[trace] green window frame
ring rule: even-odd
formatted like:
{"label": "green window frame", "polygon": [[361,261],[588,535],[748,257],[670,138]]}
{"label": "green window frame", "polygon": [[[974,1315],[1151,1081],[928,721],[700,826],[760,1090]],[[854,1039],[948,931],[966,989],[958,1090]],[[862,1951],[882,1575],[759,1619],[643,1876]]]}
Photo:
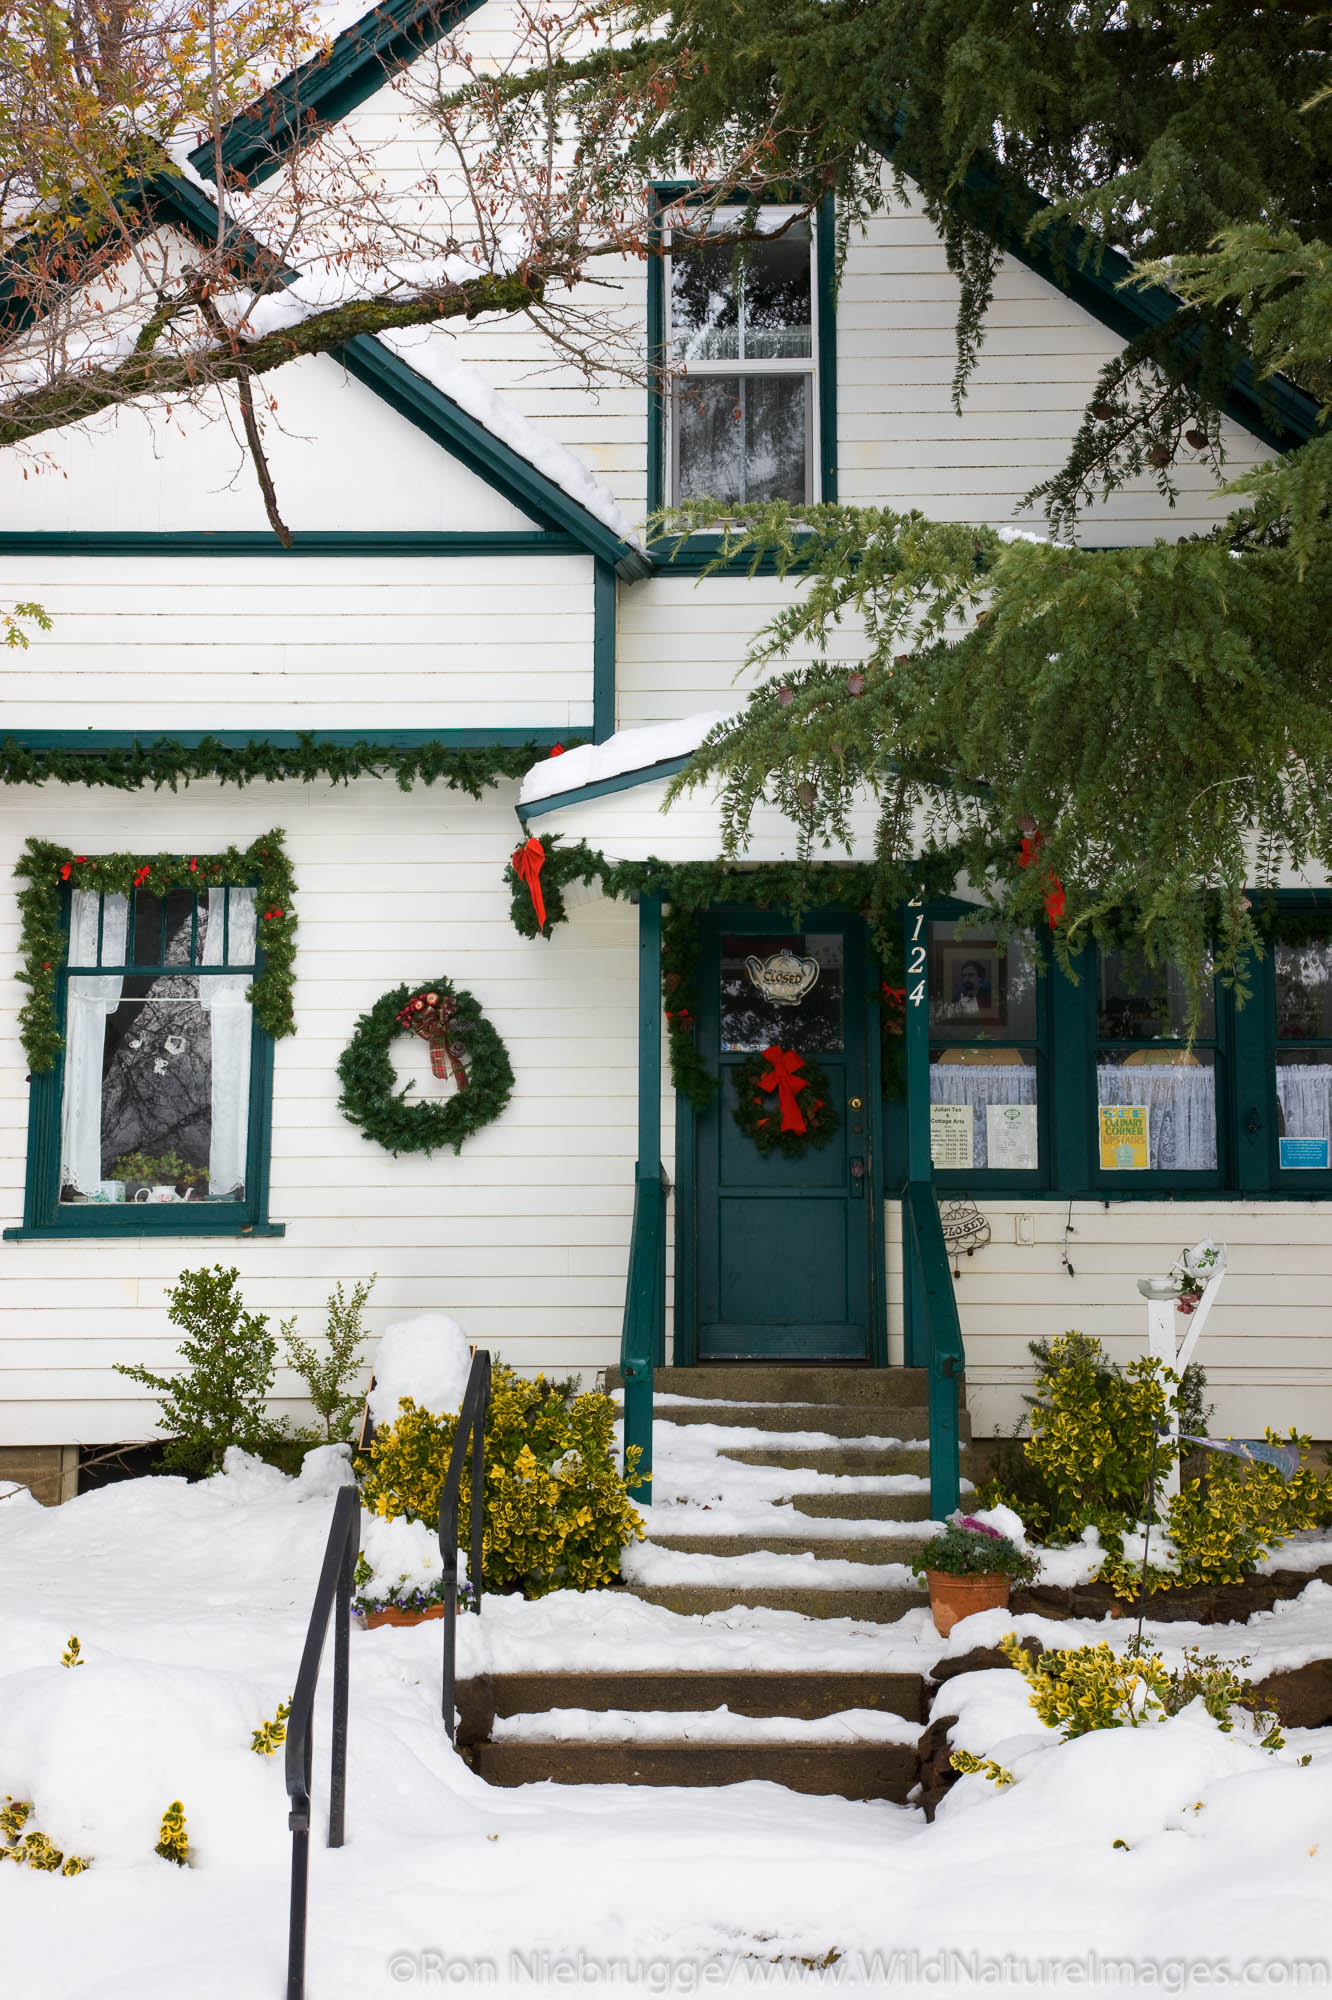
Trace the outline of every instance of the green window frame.
{"label": "green window frame", "polygon": [[[819,205],[813,217],[813,455],[810,500],[832,502],[838,498],[836,350],[836,262],[833,200],[829,195]],[[653,190],[655,209],[651,232],[655,254],[649,257],[647,277],[647,322],[649,361],[647,489],[650,512],[665,505],[671,414],[669,393],[665,393],[667,342],[666,256],[662,248],[667,210],[703,200],[703,192],[690,183],[659,184]],[[677,568],[686,561],[706,562],[712,537],[697,537],[673,558]]]}
{"label": "green window frame", "polygon": [[[1211,1007],[1189,1049],[1180,1007],[1179,1031],[1154,1035],[1131,1031],[1131,1023],[1101,1014],[1109,954],[1097,950],[1087,986],[1092,1042],[1091,1063],[1081,1088],[1091,1125],[1090,1159],[1096,1188],[1124,1193],[1216,1189],[1230,1185],[1233,1178],[1233,1007],[1230,995],[1215,978],[1211,983]],[[1182,1122],[1186,1100],[1204,1089],[1208,1072],[1211,1078],[1210,1104],[1216,1156],[1210,1166],[1189,1168],[1176,1163],[1116,1170],[1103,1164],[1101,1106],[1137,1104],[1138,1097],[1146,1100],[1145,1150],[1157,1155],[1162,1135],[1177,1118]],[[1125,1015],[1137,1014],[1144,1027],[1171,1010],[1169,967],[1163,975],[1167,998],[1154,1006],[1154,982],[1139,969],[1135,983],[1130,968],[1119,989],[1118,1004]],[[1101,1069],[1116,1071],[1122,1080],[1119,1091],[1102,1099]],[[1156,1072],[1164,1072],[1170,1088],[1162,1091]]]}
{"label": "green window frame", "polygon": [[[111,1238],[152,1236],[193,1237],[285,1234],[284,1227],[268,1220],[274,1042],[251,1012],[244,1194],[240,1200],[146,1202],[62,1201],[62,1149],[70,979],[107,975],[136,981],[185,976],[202,981],[263,969],[263,944],[256,938],[254,958],[241,965],[229,964],[225,943],[221,962],[211,967],[199,961],[199,895],[192,900],[188,957],[167,959],[167,901],[160,898],[159,936],[145,936],[146,918],[134,919],[147,908],[141,897],[131,896],[126,914],[126,936],[120,964],[110,963],[105,947],[105,899],[98,899],[97,948],[83,965],[71,965],[69,945],[73,897],[68,886],[62,892],[62,918],[67,945],[57,981],[56,1006],[63,1051],[51,1070],[30,1077],[27,1165],[23,1225],[3,1231],[5,1239],[89,1237]],[[230,883],[227,889],[254,888],[254,883]],[[224,933],[232,902],[224,899]]]}
{"label": "green window frame", "polygon": [[[964,968],[973,959],[997,958],[1010,950],[989,939],[984,930],[962,920],[976,917],[975,906],[952,898],[930,903],[926,910],[930,979],[930,1068],[943,1070],[950,1057],[974,1054],[982,1060],[988,1047],[1003,1057],[1005,1066],[1034,1071],[1037,1148],[1037,1165],[1030,1169],[991,1166],[951,1169],[936,1164],[933,1177],[942,1194],[1043,1193],[1051,1187],[1054,1170],[1051,1041],[1051,988],[1048,949],[1043,939],[1028,935],[1022,942],[1034,978],[1026,1023],[987,1023],[981,1015],[974,1031],[963,1016],[943,1021],[947,1009],[946,952]],[[945,925],[954,929],[946,940],[941,934]]]}

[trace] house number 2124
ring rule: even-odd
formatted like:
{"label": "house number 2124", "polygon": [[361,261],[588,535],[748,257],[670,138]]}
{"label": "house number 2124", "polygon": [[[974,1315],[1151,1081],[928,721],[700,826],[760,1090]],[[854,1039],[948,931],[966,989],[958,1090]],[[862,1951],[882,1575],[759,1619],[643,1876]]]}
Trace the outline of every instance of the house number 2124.
{"label": "house number 2124", "polygon": [[910,900],[908,908],[916,912],[911,937],[906,974],[908,982],[914,979],[916,983],[909,986],[908,999],[913,1008],[924,1004],[926,993],[925,973],[927,960],[926,947],[919,941],[924,924],[924,915],[920,898]]}

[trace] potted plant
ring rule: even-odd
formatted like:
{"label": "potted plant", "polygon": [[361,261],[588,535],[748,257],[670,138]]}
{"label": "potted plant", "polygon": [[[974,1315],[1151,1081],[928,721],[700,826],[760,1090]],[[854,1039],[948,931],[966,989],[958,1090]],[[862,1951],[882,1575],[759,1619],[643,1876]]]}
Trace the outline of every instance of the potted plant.
{"label": "potted plant", "polygon": [[[404,1576],[386,1587],[375,1579],[370,1565],[361,1555],[353,1579],[356,1585],[353,1607],[358,1621],[366,1631],[386,1625],[407,1626],[443,1617],[445,1590],[442,1576],[427,1584],[413,1584]],[[470,1608],[473,1594],[471,1584],[464,1578],[457,1585],[457,1609],[461,1612]]]}
{"label": "potted plant", "polygon": [[1028,1552],[996,1528],[976,1517],[957,1514],[950,1517],[942,1532],[911,1560],[912,1572],[924,1575],[929,1586],[931,1613],[939,1635],[945,1638],[960,1619],[982,1610],[1007,1607],[1012,1581],[1031,1581],[1037,1573],[1037,1562]]}
{"label": "potted plant", "polygon": [[186,1163],[174,1149],[155,1157],[138,1150],[128,1153],[114,1161],[110,1178],[124,1182],[125,1200],[132,1203],[145,1191],[150,1195],[154,1189],[171,1188],[179,1198],[188,1199],[192,1188],[207,1183],[208,1175],[206,1168]]}

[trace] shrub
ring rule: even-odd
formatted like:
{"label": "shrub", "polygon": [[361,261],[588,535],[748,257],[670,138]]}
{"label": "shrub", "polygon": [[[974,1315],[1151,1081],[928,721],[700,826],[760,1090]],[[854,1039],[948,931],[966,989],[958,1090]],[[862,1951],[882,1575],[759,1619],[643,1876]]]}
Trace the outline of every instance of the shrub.
{"label": "shrub", "polygon": [[39,1872],[58,1872],[68,1877],[84,1872],[92,1863],[85,1857],[66,1854],[54,1846],[47,1835],[35,1829],[24,1831],[33,1811],[32,1802],[15,1800],[7,1794],[0,1810],[0,1860],[8,1860]]}
{"label": "shrub", "polygon": [[167,1379],[137,1365],[115,1364],[115,1370],[153,1390],[160,1404],[163,1424],[172,1434],[162,1454],[168,1468],[198,1475],[219,1470],[228,1446],[261,1453],[275,1434],[266,1409],[273,1378],[276,1343],[263,1316],[246,1312],[238,1290],[239,1271],[218,1266],[185,1273],[167,1293],[169,1319],[186,1334],[177,1351],[185,1364],[178,1375]]}
{"label": "shrub", "polygon": [[1265,1731],[1262,1747],[1281,1748],[1283,1741],[1274,1714],[1262,1708],[1253,1686],[1236,1670],[1248,1660],[1232,1664],[1187,1650],[1181,1667],[1168,1670],[1149,1641],[1120,1655],[1107,1643],[1035,1653],[1022,1646],[1013,1633],[1001,1640],[1001,1650],[1030,1685],[1030,1703],[1046,1726],[1057,1728],[1065,1741],[1097,1729],[1136,1727],[1174,1715],[1198,1699],[1224,1732],[1233,1730],[1235,1709],[1246,1710]]}
{"label": "shrub", "polygon": [[[1299,1531],[1318,1526],[1325,1516],[1332,1493],[1332,1480],[1303,1465],[1287,1480],[1276,1466],[1217,1455],[1209,1466],[1208,1478],[1187,1482],[1171,1502],[1159,1532],[1163,1552],[1168,1543],[1173,1566],[1147,1566],[1147,1592],[1174,1587],[1212,1586],[1243,1581],[1271,1549]],[[1135,1596],[1143,1579],[1143,1565],[1118,1556],[1108,1559],[1100,1572],[1122,1598]],[[1265,1434],[1268,1444],[1293,1446],[1303,1456],[1312,1440],[1293,1431],[1284,1441],[1270,1428]]]}
{"label": "shrub", "polygon": [[[618,1573],[620,1548],[644,1534],[641,1518],[628,1498],[628,1486],[639,1484],[633,1452],[627,1480],[619,1475],[610,1452],[615,1410],[609,1398],[595,1392],[568,1399],[542,1377],[527,1380],[502,1363],[494,1366],[486,1445],[483,1520],[483,1581],[486,1588],[538,1597],[558,1588],[585,1590],[610,1582]],[[458,1418],[431,1414],[404,1397],[394,1423],[379,1428],[362,1466],[365,1503],[383,1518],[409,1517],[433,1525]],[[464,1547],[470,1535],[472,1498],[470,1452],[461,1485],[459,1528]]]}
{"label": "shrub", "polygon": [[368,1334],[364,1322],[364,1309],[377,1274],[356,1283],[346,1297],[339,1281],[327,1300],[326,1355],[321,1358],[313,1346],[293,1333],[294,1321],[282,1322],[281,1330],[288,1363],[305,1382],[307,1394],[324,1426],[323,1443],[351,1441],[364,1396],[355,1385],[361,1366],[361,1347]]}
{"label": "shrub", "polygon": [[278,1703],[274,1718],[265,1721],[252,1731],[251,1748],[256,1754],[270,1756],[286,1741],[286,1723],[290,1716],[291,1702]]}
{"label": "shrub", "polygon": [[955,1575],[1002,1574],[1016,1581],[1031,1581],[1038,1571],[1035,1559],[1015,1542],[987,1524],[972,1517],[955,1514],[948,1521],[943,1531],[911,1558],[911,1569],[917,1576],[930,1570]]}
{"label": "shrub", "polygon": [[188,1865],[189,1847],[183,1803],[177,1799],[163,1813],[159,1831],[159,1839],[153,1851],[160,1857],[182,1867]]}

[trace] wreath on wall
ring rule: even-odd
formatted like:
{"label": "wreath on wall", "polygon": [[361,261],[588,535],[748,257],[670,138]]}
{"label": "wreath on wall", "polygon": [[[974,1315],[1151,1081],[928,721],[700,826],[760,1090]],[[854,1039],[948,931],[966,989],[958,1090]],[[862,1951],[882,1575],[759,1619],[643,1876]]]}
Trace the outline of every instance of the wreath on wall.
{"label": "wreath on wall", "polygon": [[831,1100],[827,1075],[813,1059],[774,1044],[748,1057],[735,1070],[734,1122],[764,1156],[778,1151],[788,1158],[802,1158],[811,1147],[822,1148],[831,1139],[841,1122]]}
{"label": "wreath on wall", "polygon": [[[465,1139],[497,1118],[505,1110],[515,1083],[506,1047],[473,995],[440,978],[424,985],[403,985],[384,995],[359,1021],[336,1066],[342,1089],[338,1107],[365,1136],[395,1155],[411,1151],[430,1154],[448,1145],[458,1154]],[[411,1083],[398,1086],[391,1055],[393,1041],[405,1033],[415,1033],[430,1044],[432,1073],[441,1078],[451,1072],[458,1088],[448,1099],[408,1099]]]}

